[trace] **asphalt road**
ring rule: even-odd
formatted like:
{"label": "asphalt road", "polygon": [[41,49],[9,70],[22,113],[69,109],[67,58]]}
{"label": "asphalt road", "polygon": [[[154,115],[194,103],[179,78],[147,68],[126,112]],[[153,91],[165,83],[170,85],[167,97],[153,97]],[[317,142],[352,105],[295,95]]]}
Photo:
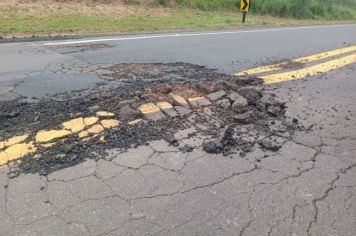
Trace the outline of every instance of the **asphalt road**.
{"label": "asphalt road", "polygon": [[[141,146],[124,151],[112,149],[104,159],[92,159],[44,176],[29,173],[10,176],[12,164],[0,166],[0,231],[0,235],[332,235],[352,236],[356,231],[356,79],[356,61],[341,66],[342,61],[336,61],[334,66],[324,65],[325,73],[298,78],[292,76],[289,80],[263,86],[266,92],[274,94],[287,105],[286,117],[297,119],[306,129],[298,131],[291,137],[285,139],[278,152],[267,152],[256,149],[242,158],[238,155],[228,158],[220,154],[208,154],[203,151],[201,141],[207,137],[191,137],[199,127],[198,123],[176,134],[179,143],[194,146],[194,151],[182,153],[179,148],[170,146],[162,140],[150,142],[149,146]],[[87,39],[70,41],[0,44],[0,103],[11,103],[16,100],[34,103],[58,93],[81,89],[90,90],[97,89],[103,81],[95,74],[113,64],[128,63],[155,63],[184,62],[208,67],[228,75],[252,68],[356,45],[356,25],[323,26],[247,30],[241,31],[204,32],[173,34],[137,35],[114,38]],[[303,70],[307,65],[294,65],[282,69],[286,71]],[[355,55],[354,51],[330,57],[334,59]],[[327,57],[320,61],[307,61],[313,65],[325,63],[331,59]],[[121,86],[116,83],[105,81],[106,86]]]}

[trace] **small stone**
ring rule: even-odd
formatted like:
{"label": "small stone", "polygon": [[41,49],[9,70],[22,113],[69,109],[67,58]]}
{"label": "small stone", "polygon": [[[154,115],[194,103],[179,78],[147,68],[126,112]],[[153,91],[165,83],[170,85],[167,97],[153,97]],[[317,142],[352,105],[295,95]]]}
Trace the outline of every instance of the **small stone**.
{"label": "small stone", "polygon": [[242,96],[247,99],[247,101],[251,104],[255,104],[260,100],[261,96],[262,89],[256,87],[248,86],[246,87],[241,88],[236,92]]}
{"label": "small stone", "polygon": [[277,116],[281,113],[282,109],[278,106],[270,106],[267,108],[267,112],[271,115],[273,116]]}
{"label": "small stone", "polygon": [[186,107],[189,107],[188,103],[184,97],[177,95],[172,95],[173,99],[174,99],[175,105]]}
{"label": "small stone", "polygon": [[223,99],[216,102],[217,105],[222,107],[226,109],[230,108],[231,106],[231,104],[228,99]]}
{"label": "small stone", "polygon": [[195,97],[193,98],[188,98],[189,103],[194,107],[199,107],[211,105],[211,102],[209,100],[204,97]]}
{"label": "small stone", "polygon": [[167,115],[171,117],[175,117],[179,115],[178,114],[174,109],[173,107],[170,103],[163,101],[165,102],[161,102],[157,103],[157,106]]}
{"label": "small stone", "polygon": [[146,119],[149,120],[155,121],[160,120],[166,118],[166,117],[160,110],[159,112],[155,112],[151,113],[145,115]]}
{"label": "small stone", "polygon": [[182,116],[190,114],[192,110],[188,108],[181,106],[176,106],[174,107],[176,111],[177,111],[180,116]]}
{"label": "small stone", "polygon": [[180,130],[176,133],[174,134],[174,138],[178,140],[184,139],[190,137],[194,134],[198,132],[197,131],[194,126],[191,126],[191,127],[181,130]]}
{"label": "small stone", "polygon": [[204,107],[202,110],[202,112],[209,116],[212,116],[213,115],[213,111],[208,107]]}
{"label": "small stone", "polygon": [[63,152],[67,153],[71,153],[69,152],[73,151],[74,145],[72,144],[67,144],[63,146]]}
{"label": "small stone", "polygon": [[254,143],[256,140],[256,138],[250,135],[246,134],[242,134],[240,137],[240,141],[243,143]]}
{"label": "small stone", "polygon": [[184,145],[184,146],[179,149],[184,153],[192,152],[194,149],[191,145],[186,145],[188,144]]}
{"label": "small stone", "polygon": [[101,108],[97,105],[93,105],[93,106],[88,107],[88,110],[93,111],[91,112],[97,111]]}
{"label": "small stone", "polygon": [[203,150],[208,153],[215,153],[213,154],[221,153],[223,149],[223,147],[221,143],[215,140],[214,141],[210,141],[206,142],[203,143]]}
{"label": "small stone", "polygon": [[240,133],[247,133],[249,131],[245,128],[243,126],[240,130],[239,129]]}
{"label": "small stone", "polygon": [[212,93],[211,93],[206,96],[212,101],[216,101],[220,99],[226,95],[226,92],[223,90],[219,90],[219,91]]}
{"label": "small stone", "polygon": [[132,109],[129,105],[124,105],[126,106],[121,107],[119,113],[119,115],[120,119],[124,121],[137,118],[141,115],[140,114],[137,110]]}
{"label": "small stone", "polygon": [[264,94],[261,99],[261,103],[268,105],[268,106],[275,105],[278,103],[275,98],[276,97],[271,94]]}
{"label": "small stone", "polygon": [[277,140],[270,137],[271,138],[267,138],[259,141],[259,144],[265,149],[273,151],[277,151],[281,148],[282,144],[278,141]]}
{"label": "small stone", "polygon": [[229,95],[229,97],[233,102],[232,106],[233,108],[237,108],[244,107],[248,105],[248,103],[247,99],[241,96],[237,93],[233,93]]}
{"label": "small stone", "polygon": [[120,106],[126,106],[135,102],[135,100],[133,99],[128,100],[121,101],[117,104]]}
{"label": "small stone", "polygon": [[147,103],[140,106],[139,109],[144,116],[149,120],[156,121],[162,119],[166,117],[161,111],[159,108],[159,107],[152,103]]}
{"label": "small stone", "polygon": [[255,113],[253,112],[255,111],[249,111],[242,114],[239,114],[234,117],[235,121],[236,121],[242,124],[248,124],[252,122],[253,120],[257,119],[257,117]]}

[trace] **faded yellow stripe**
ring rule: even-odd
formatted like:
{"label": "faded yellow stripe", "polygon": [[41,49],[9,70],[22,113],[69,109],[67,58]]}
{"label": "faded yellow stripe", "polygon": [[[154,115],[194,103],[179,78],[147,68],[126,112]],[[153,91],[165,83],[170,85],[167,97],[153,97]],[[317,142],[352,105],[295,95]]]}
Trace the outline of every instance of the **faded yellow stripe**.
{"label": "faded yellow stripe", "polygon": [[141,112],[141,113],[146,114],[158,112],[160,112],[159,106],[158,108],[155,104],[151,103],[147,103],[142,105],[138,108]]}
{"label": "faded yellow stripe", "polygon": [[[299,58],[292,60],[291,62],[299,63],[303,63],[304,64],[313,62],[342,54],[351,52],[356,50],[356,46],[353,46],[340,49],[325,52],[317,54]],[[250,75],[268,72],[278,70],[283,68],[283,65],[287,65],[289,63],[287,62],[283,62],[281,63],[265,66],[254,68],[236,73],[236,74],[233,75],[239,76]]]}
{"label": "faded yellow stripe", "polygon": [[356,50],[356,46],[350,46],[352,47],[348,47],[340,49],[330,51],[322,53],[309,56],[305,57],[297,58],[299,59],[294,59],[293,62],[306,63],[308,63],[324,59],[342,54],[351,52]]}
{"label": "faded yellow stripe", "polygon": [[277,64],[271,65],[260,67],[259,67],[247,70],[236,73],[233,75],[240,76],[252,75],[256,74],[268,72],[276,70],[281,69],[282,63]]}
{"label": "faded yellow stripe", "polygon": [[276,74],[263,76],[259,77],[260,78],[267,84],[276,83],[286,81],[299,79],[304,78],[308,76],[313,76],[318,74],[327,72],[356,62],[356,54],[340,58],[323,63],[313,66],[293,71]]}

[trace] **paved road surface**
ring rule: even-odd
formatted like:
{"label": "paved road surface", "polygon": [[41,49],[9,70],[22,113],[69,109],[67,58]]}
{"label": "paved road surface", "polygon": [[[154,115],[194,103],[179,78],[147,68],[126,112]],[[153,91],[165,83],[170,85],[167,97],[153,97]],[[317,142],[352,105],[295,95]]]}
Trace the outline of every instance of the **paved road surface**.
{"label": "paved road surface", "polygon": [[[355,77],[356,63],[339,66],[343,61],[335,61],[337,69],[320,74],[281,82],[264,86],[267,92],[274,93],[287,104],[287,117],[297,118],[308,130],[299,131],[276,152],[267,153],[257,149],[243,158],[238,156],[227,158],[220,154],[207,154],[202,149],[200,140],[193,139],[189,134],[195,132],[195,126],[175,134],[179,142],[195,146],[192,152],[184,153],[162,140],[150,142],[149,146],[141,146],[122,152],[115,149],[111,150],[110,158],[96,160],[90,159],[75,166],[62,169],[45,176],[23,173],[17,176],[8,176],[10,165],[0,166],[0,235],[336,235],[353,235],[356,231],[356,83]],[[241,32],[168,36],[139,38],[97,41],[95,48],[87,47],[87,43],[71,41],[58,46],[59,42],[0,44],[0,101],[6,102],[19,98],[23,101],[34,102],[57,93],[75,89],[95,89],[102,80],[93,75],[97,70],[111,64],[146,62],[185,62],[206,66],[228,74],[239,72],[247,69],[356,45],[356,25],[252,30]],[[310,63],[316,65],[348,56],[356,55],[354,51]],[[305,68],[298,65],[284,70],[291,71]]]}

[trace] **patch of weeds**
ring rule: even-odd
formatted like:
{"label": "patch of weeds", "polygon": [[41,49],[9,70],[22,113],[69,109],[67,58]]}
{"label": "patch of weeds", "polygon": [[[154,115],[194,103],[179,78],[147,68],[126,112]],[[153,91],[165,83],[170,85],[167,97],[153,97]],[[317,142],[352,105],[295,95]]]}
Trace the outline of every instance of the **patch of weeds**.
{"label": "patch of weeds", "polygon": [[140,3],[140,1],[138,0],[125,0],[123,1],[125,4],[134,5],[139,5]]}
{"label": "patch of weeds", "polygon": [[153,1],[155,5],[167,6],[169,2],[169,0],[155,0]]}

